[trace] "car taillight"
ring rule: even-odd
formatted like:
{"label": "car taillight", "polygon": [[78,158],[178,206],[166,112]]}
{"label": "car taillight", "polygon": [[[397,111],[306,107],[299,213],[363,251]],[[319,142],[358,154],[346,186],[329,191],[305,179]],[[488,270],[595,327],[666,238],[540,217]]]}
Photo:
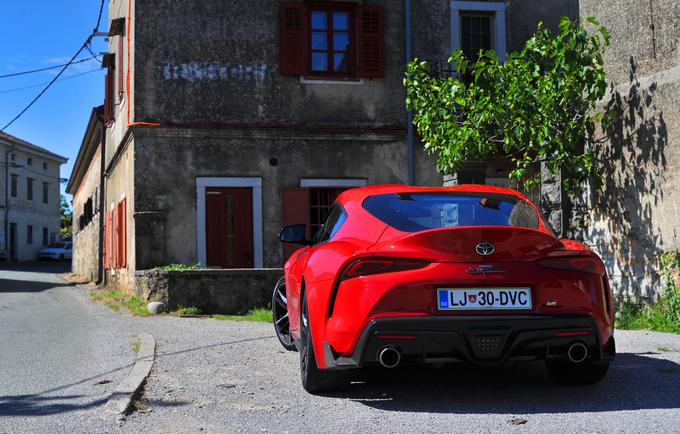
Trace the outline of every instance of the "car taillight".
{"label": "car taillight", "polygon": [[340,280],[345,280],[357,277],[393,272],[418,269],[427,266],[430,262],[422,260],[410,259],[400,259],[382,258],[372,259],[359,259],[349,264],[341,275]]}
{"label": "car taillight", "polygon": [[565,256],[542,259],[537,261],[537,264],[543,267],[573,271],[585,272],[599,275],[603,275],[605,271],[601,261],[590,255],[586,254],[586,255]]}

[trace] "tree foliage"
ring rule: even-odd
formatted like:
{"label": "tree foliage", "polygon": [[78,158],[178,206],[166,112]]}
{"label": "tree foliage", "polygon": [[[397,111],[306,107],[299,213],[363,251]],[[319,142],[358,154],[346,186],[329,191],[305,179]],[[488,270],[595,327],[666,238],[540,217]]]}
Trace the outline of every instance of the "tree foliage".
{"label": "tree foliage", "polygon": [[72,220],[73,216],[72,211],[67,199],[64,195],[60,195],[60,234],[61,238],[67,238],[71,236],[72,228]]}
{"label": "tree foliage", "polygon": [[414,111],[414,124],[428,152],[438,154],[438,170],[452,174],[466,161],[486,159],[506,155],[514,164],[509,177],[529,187],[540,182],[540,174],[531,174],[530,167],[542,160],[553,175],[562,170],[567,191],[577,193],[584,180],[596,174],[594,161],[588,143],[593,143],[597,122],[606,123],[609,117],[595,111],[598,102],[607,92],[603,53],[609,42],[609,32],[593,18],[587,19],[596,29],[590,34],[585,27],[564,17],[560,22],[556,35],[540,22],[536,32],[520,52],[510,53],[505,62],[501,62],[494,51],[481,51],[476,63],[466,58],[461,50],[454,51],[449,61],[466,80],[453,77],[438,77],[433,74],[428,63],[417,59],[409,64],[404,82],[407,90],[406,106]]}

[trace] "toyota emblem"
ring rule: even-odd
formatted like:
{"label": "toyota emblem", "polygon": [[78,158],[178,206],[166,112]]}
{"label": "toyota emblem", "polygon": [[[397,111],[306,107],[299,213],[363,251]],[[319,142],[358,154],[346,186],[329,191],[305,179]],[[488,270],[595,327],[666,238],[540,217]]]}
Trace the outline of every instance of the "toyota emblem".
{"label": "toyota emblem", "polygon": [[480,255],[484,256],[488,256],[494,253],[495,249],[495,247],[493,243],[489,242],[481,242],[476,245],[476,252]]}

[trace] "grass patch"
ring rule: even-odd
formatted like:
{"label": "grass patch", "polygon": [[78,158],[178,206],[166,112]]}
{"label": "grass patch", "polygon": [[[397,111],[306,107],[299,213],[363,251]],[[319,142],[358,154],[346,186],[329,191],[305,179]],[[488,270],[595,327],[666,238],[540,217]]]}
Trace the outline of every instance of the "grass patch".
{"label": "grass patch", "polygon": [[650,305],[638,305],[627,303],[622,305],[617,318],[617,327],[624,329],[643,329],[680,334],[680,252],[669,252],[661,256],[662,273],[665,281],[665,288],[661,297],[657,302]]}
{"label": "grass patch", "polygon": [[138,316],[146,316],[150,315],[146,307],[146,305],[140,297],[132,295],[129,295],[117,290],[105,290],[103,291],[92,291],[90,294],[90,298],[95,301],[102,303],[114,311],[119,312],[124,308],[133,315]]}
{"label": "grass patch", "polygon": [[190,307],[180,306],[179,307],[176,311],[172,312],[173,315],[180,316],[194,316],[202,314],[200,308],[191,306]]}
{"label": "grass patch", "polygon": [[135,339],[132,345],[132,348],[133,352],[138,353],[139,353],[141,345],[141,341],[139,336],[135,336]]}
{"label": "grass patch", "polygon": [[247,315],[212,315],[209,317],[218,320],[240,321],[263,322],[273,322],[272,310],[268,309],[261,308],[250,311]]}

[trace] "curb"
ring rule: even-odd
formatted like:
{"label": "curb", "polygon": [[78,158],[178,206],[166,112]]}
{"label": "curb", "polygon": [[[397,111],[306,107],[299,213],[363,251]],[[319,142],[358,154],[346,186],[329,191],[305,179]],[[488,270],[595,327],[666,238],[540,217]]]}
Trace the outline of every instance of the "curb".
{"label": "curb", "polygon": [[120,417],[125,415],[128,411],[136,394],[141,388],[149,374],[154,363],[156,343],[154,337],[150,334],[138,334],[140,341],[140,348],[133,367],[128,375],[118,386],[110,396],[105,408],[105,412],[115,414]]}

